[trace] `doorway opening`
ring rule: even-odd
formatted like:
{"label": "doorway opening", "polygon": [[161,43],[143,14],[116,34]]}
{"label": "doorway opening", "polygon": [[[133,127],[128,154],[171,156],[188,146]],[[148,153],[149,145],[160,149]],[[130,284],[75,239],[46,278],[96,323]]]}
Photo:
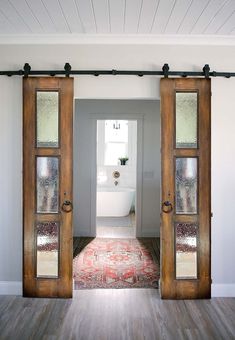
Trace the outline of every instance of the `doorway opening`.
{"label": "doorway opening", "polygon": [[160,193],[160,113],[158,101],[138,100],[84,100],[77,100],[74,127],[74,257],[73,267],[74,289],[95,288],[157,288],[160,271],[159,212]]}
{"label": "doorway opening", "polygon": [[116,238],[121,237],[134,238],[136,235],[136,200],[137,146],[137,120],[97,120],[97,150],[96,157],[97,175],[96,198],[96,237],[107,237]]}

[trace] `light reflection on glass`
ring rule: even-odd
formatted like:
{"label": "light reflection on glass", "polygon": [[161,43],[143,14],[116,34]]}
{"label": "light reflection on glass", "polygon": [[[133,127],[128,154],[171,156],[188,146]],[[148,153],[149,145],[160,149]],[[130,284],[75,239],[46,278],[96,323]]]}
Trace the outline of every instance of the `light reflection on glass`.
{"label": "light reflection on glass", "polygon": [[195,92],[189,93],[191,92],[176,92],[176,148],[197,148],[197,93]]}
{"label": "light reflection on glass", "polygon": [[58,140],[59,132],[58,134],[59,126],[59,93],[51,91],[37,91],[36,95],[37,95],[36,99],[37,109],[37,147],[58,147],[59,139]]}
{"label": "light reflection on glass", "polygon": [[58,196],[59,174],[59,162],[57,157],[37,157],[37,213],[54,213],[58,212],[59,197]]}
{"label": "light reflection on glass", "polygon": [[196,224],[182,223],[176,223],[175,229],[176,245],[176,279],[197,279],[197,228],[198,228]]}
{"label": "light reflection on glass", "polygon": [[54,222],[41,222],[43,223],[38,223],[36,228],[37,234],[37,277],[58,277],[58,255],[59,243],[58,245],[59,239],[59,228],[58,223]]}
{"label": "light reflection on glass", "polygon": [[188,158],[176,158],[176,172],[175,177],[176,195],[175,193],[176,201],[176,214],[197,214],[197,158]]}

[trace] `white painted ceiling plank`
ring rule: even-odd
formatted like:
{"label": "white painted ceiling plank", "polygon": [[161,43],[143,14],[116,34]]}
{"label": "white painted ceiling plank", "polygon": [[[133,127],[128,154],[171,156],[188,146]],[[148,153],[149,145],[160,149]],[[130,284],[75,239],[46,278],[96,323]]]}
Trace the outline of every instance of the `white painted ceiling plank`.
{"label": "white painted ceiling plank", "polygon": [[41,0],[47,10],[50,17],[53,22],[56,29],[57,33],[71,33],[61,8],[59,3],[58,0],[51,0],[49,1],[45,0]]}
{"label": "white painted ceiling plank", "polygon": [[175,6],[177,2],[177,0],[160,0],[158,8],[152,28],[152,33],[157,34],[163,34],[169,22],[174,11]]}
{"label": "white painted ceiling plank", "polygon": [[74,0],[70,0],[62,1],[64,0],[59,0],[60,5],[67,22],[70,29],[71,33],[83,33],[84,31],[83,25],[81,21],[80,14]]}
{"label": "white painted ceiling plank", "polygon": [[125,35],[132,34],[159,34],[172,35],[176,34],[191,35],[235,35],[235,0],[0,0],[0,34],[49,34],[53,33],[60,34],[112,34],[121,34]]}
{"label": "white painted ceiling plank", "polygon": [[223,6],[226,1],[227,3],[227,0],[211,0],[210,2],[201,15],[195,24],[191,32],[193,34],[202,34],[207,25],[215,15]]}
{"label": "white painted ceiling plank", "polygon": [[158,10],[159,2],[161,0],[143,0],[142,9],[141,8],[140,18],[139,22],[138,33],[142,34],[146,34],[151,33],[152,27],[154,20],[155,17]]}
{"label": "white painted ceiling plank", "polygon": [[10,0],[11,3],[27,25],[31,29],[32,33],[43,33],[43,29],[40,23],[32,12],[29,6],[25,0]]}
{"label": "white painted ceiling plank", "polygon": [[123,33],[124,29],[124,25],[125,9],[125,0],[109,0],[110,18],[111,33]]}
{"label": "white painted ceiling plank", "polygon": [[235,9],[235,1],[231,0],[225,4],[225,5],[213,18],[209,23],[205,30],[202,32],[205,34],[215,34],[219,29],[223,23],[227,21],[231,14]]}
{"label": "white painted ceiling plank", "polygon": [[15,28],[2,13],[0,8],[0,34],[6,34],[10,32],[11,33],[17,33]]}
{"label": "white painted ceiling plank", "polygon": [[76,4],[77,4],[78,10],[80,14],[81,20],[84,27],[85,33],[96,33],[96,24],[92,5],[91,0],[85,0],[87,1],[81,0],[75,0]]}
{"label": "white painted ceiling plank", "polygon": [[97,33],[109,33],[110,31],[109,12],[108,0],[92,0],[93,4],[94,11],[95,15],[95,19],[97,27]]}
{"label": "white painted ceiling plank", "polygon": [[31,9],[31,10],[37,18],[43,28],[44,33],[55,33],[56,31],[56,29],[47,11],[41,1],[41,0],[36,1],[34,0],[26,0],[28,4],[28,5]]}
{"label": "white painted ceiling plank", "polygon": [[209,4],[210,0],[193,0],[193,2],[190,7],[186,15],[180,25],[177,33],[182,34],[189,34],[191,31],[193,27],[205,9],[208,4]]}
{"label": "white painted ceiling plank", "polygon": [[166,34],[173,34],[177,33],[178,28],[179,28],[182,21],[185,16],[186,16],[192,2],[192,0],[180,0],[176,1],[174,8],[167,24],[166,28],[164,32]]}
{"label": "white painted ceiling plank", "polygon": [[12,23],[16,29],[17,33],[32,33],[32,31],[27,25],[23,19],[15,9],[9,1],[5,0],[1,0],[1,10],[8,19],[10,23]]}
{"label": "white painted ceiling plank", "polygon": [[133,34],[137,33],[139,19],[142,2],[142,0],[126,0],[126,8],[125,23],[124,32],[129,34]]}
{"label": "white painted ceiling plank", "polygon": [[235,25],[235,12],[232,12],[230,16],[226,22],[224,22],[216,33],[224,35],[231,34],[231,29],[232,31]]}
{"label": "white painted ceiling plank", "polygon": [[152,29],[152,33],[157,34],[163,34],[168,23],[173,13],[175,5],[176,5],[176,0],[161,0],[159,4],[158,10],[156,15],[155,18]]}

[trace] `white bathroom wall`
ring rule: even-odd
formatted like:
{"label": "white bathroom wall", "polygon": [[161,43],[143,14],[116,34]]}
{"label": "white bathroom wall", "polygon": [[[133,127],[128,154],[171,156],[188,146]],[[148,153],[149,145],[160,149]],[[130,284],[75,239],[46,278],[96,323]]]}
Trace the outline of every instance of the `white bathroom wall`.
{"label": "white bathroom wall", "polygon": [[[142,170],[143,174],[142,193],[142,199],[141,236],[158,236],[160,229],[160,130],[160,112],[159,101],[145,100],[76,100],[75,108],[74,131],[74,235],[79,236],[94,236],[92,229],[91,202],[91,187],[94,175],[92,159],[96,149],[96,144],[93,134],[95,130],[92,125],[92,121],[96,114],[98,120],[100,113],[117,117],[127,117],[130,115],[143,116],[143,161]],[[133,182],[127,180],[128,175],[128,166],[117,166],[110,168],[110,172],[109,183],[113,185],[113,181],[111,174],[113,170],[120,169],[121,173],[120,181],[120,185],[129,186],[134,186]]]}
{"label": "white bathroom wall", "polygon": [[[125,187],[135,188],[136,186],[136,166],[127,165],[123,166],[119,165],[113,166],[103,166],[99,165],[101,166],[97,166],[97,185],[100,186],[104,186],[113,187],[114,185],[114,181],[118,181],[118,186]],[[119,171],[120,175],[119,179],[114,179],[113,174],[114,171]]]}

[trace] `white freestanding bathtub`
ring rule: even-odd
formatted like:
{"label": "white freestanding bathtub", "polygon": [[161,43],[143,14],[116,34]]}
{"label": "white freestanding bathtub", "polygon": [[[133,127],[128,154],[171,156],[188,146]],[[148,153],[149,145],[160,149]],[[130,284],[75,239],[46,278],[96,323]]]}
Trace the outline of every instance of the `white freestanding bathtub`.
{"label": "white freestanding bathtub", "polygon": [[129,213],[131,208],[135,193],[135,189],[131,188],[121,187],[97,187],[97,216],[110,217],[116,217],[127,216]]}

